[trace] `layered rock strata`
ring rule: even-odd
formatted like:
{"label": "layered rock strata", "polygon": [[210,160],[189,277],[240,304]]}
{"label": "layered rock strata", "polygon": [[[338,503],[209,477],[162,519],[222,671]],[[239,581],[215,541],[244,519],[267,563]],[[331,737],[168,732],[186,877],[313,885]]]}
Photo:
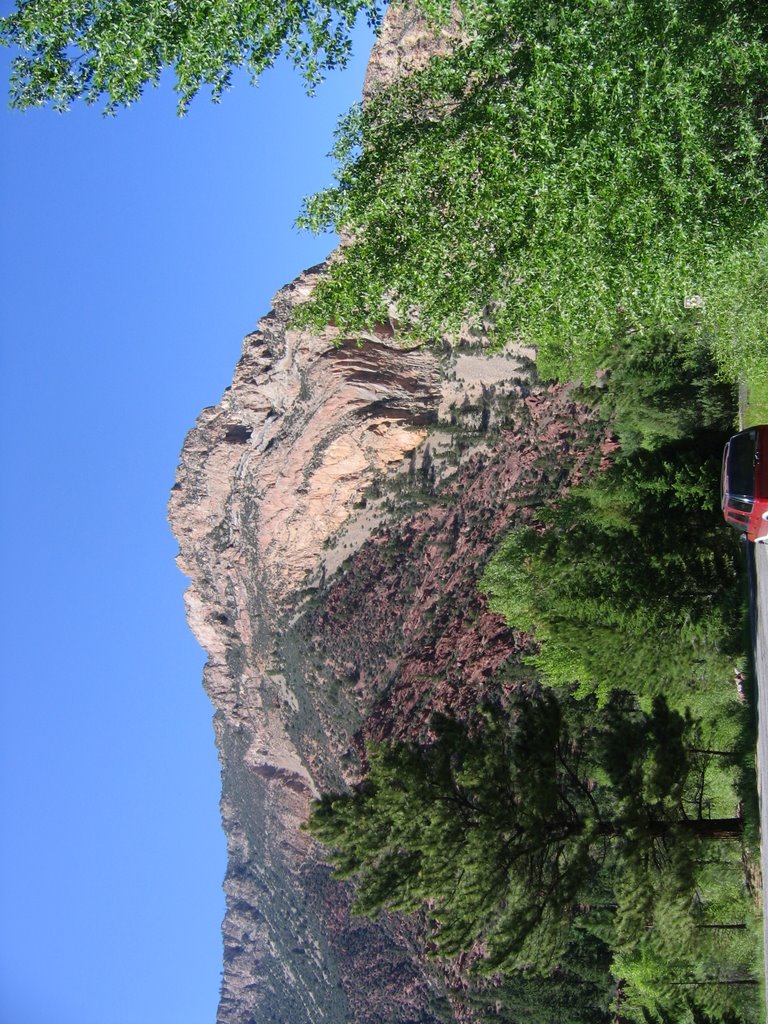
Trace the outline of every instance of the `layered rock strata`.
{"label": "layered rock strata", "polygon": [[[228,843],[223,981],[217,1024],[388,1024],[452,1020],[451,981],[438,975],[419,952],[418,925],[388,915],[375,923],[350,916],[351,887],[332,880],[321,851],[301,829],[313,796],[359,779],[366,738],[425,735],[434,709],[460,714],[484,695],[515,684],[509,669],[526,643],[486,609],[476,585],[485,560],[508,526],[577,477],[585,460],[600,456],[589,436],[589,417],[564,388],[538,386],[531,378],[530,352],[487,354],[481,340],[455,348],[398,346],[396,324],[379,325],[368,337],[343,338],[331,327],[317,334],[291,330],[291,311],[311,290],[322,267],[306,272],[276,295],[272,310],[246,339],[233,381],[218,405],[203,412],[185,442],[168,512],[180,549],[178,564],[191,581],[185,597],[189,623],[208,655],[203,682],[215,709],[214,727],[222,768],[222,820]],[[440,45],[404,7],[389,15],[365,88],[369,92]]]}
{"label": "layered rock strata", "polygon": [[[170,519],[180,545],[179,565],[192,581],[185,597],[190,625],[209,655],[203,682],[215,708],[215,731],[222,764],[222,819],[228,842],[227,911],[224,927],[225,963],[219,1020],[223,1022],[278,1021],[413,1020],[414,987],[428,994],[430,987],[405,940],[394,941],[384,926],[349,919],[347,891],[328,882],[328,872],[301,827],[318,786],[341,783],[334,738],[315,735],[312,723],[302,741],[306,696],[296,671],[289,680],[281,647],[311,579],[322,571],[325,544],[352,513],[364,488],[421,442],[439,403],[437,360],[428,353],[401,351],[370,340],[361,348],[333,337],[299,334],[285,329],[293,303],[313,286],[311,272],[276,296],[274,309],[247,340],[231,386],[217,407],[204,411],[185,443],[170,506]],[[378,977],[372,971],[377,949],[388,966]],[[368,968],[351,968],[361,954]]]}
{"label": "layered rock strata", "polygon": [[293,304],[312,287],[315,270],[277,294],[273,310],[246,340],[233,382],[218,406],[204,411],[185,443],[169,510],[180,548],[179,565],[192,581],[185,598],[191,627],[209,655],[203,681],[215,708],[215,729],[222,765],[222,816],[229,852],[220,1024],[259,1022],[434,1021],[447,1019],[440,982],[418,956],[409,927],[393,918],[374,923],[349,917],[349,888],[330,880],[320,852],[300,828],[315,794],[357,778],[364,736],[407,735],[426,727],[432,709],[460,711],[500,683],[500,672],[524,643],[487,610],[475,584],[487,556],[509,525],[552,489],[570,482],[592,450],[579,430],[588,420],[564,388],[540,388],[527,381],[524,356],[484,358],[478,352],[405,350],[376,338],[354,340],[293,332],[287,326]]}

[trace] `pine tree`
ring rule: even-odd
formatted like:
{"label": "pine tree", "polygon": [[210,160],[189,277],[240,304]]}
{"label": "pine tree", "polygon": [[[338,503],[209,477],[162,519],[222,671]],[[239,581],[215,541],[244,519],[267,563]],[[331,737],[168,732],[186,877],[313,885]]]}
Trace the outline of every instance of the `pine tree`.
{"label": "pine tree", "polygon": [[685,800],[690,763],[685,744],[692,724],[657,697],[650,712],[643,712],[635,698],[623,692],[612,695],[604,708],[548,691],[519,698],[508,713],[486,707],[471,724],[435,717],[433,744],[380,744],[370,748],[367,780],[352,793],[324,795],[312,810],[309,831],[332,848],[331,859],[341,877],[358,877],[356,911],[373,915],[384,907],[407,912],[428,908],[435,948],[442,955],[451,956],[481,941],[487,950],[485,968],[506,971],[528,966],[545,973],[560,963],[576,918],[589,925],[594,878],[605,868],[637,895],[641,879],[646,895],[623,908],[626,929],[643,931],[654,912],[658,876],[669,872],[685,890],[684,866],[696,842],[740,837],[743,823],[737,818],[713,821],[688,816]]}

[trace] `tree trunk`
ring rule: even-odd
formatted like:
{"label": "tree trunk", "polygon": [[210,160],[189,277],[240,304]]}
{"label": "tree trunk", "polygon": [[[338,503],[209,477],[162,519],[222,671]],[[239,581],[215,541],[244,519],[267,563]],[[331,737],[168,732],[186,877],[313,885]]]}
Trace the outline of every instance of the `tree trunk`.
{"label": "tree trunk", "polygon": [[703,924],[696,926],[700,929],[746,929],[746,923],[742,922],[740,923],[707,924]]}
{"label": "tree trunk", "polygon": [[742,818],[736,818],[712,819],[699,819],[685,820],[668,824],[666,831],[659,833],[663,835],[672,830],[678,830],[692,833],[700,839],[739,839],[743,833],[743,822]]}
{"label": "tree trunk", "polygon": [[757,986],[761,983],[755,979],[700,979],[688,981],[674,982],[669,982],[669,984],[678,987],[699,987],[704,985],[711,986]]}
{"label": "tree trunk", "polygon": [[688,753],[706,755],[726,757],[734,757],[735,755],[734,751],[722,750],[706,748],[700,748],[692,747],[687,749]]}
{"label": "tree trunk", "polygon": [[[686,819],[675,821],[652,821],[647,824],[647,829],[649,836],[661,838],[672,835],[676,832],[682,832],[692,834],[701,839],[739,839],[743,833],[743,819],[736,818]],[[604,822],[599,824],[596,831],[598,835],[609,837],[617,837],[623,835],[626,830],[624,825],[617,822]]]}

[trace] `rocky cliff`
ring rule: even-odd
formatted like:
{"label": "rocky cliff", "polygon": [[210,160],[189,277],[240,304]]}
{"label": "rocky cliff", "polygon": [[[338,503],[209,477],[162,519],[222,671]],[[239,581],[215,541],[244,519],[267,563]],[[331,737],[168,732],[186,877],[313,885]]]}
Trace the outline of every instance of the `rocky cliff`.
{"label": "rocky cliff", "polygon": [[[372,922],[350,916],[351,887],[332,880],[319,849],[300,828],[318,791],[354,782],[360,775],[365,738],[421,734],[435,708],[461,713],[482,695],[514,684],[514,667],[525,641],[486,609],[476,583],[488,555],[510,524],[579,475],[585,460],[600,458],[586,412],[565,388],[536,384],[530,351],[488,354],[480,336],[455,347],[401,347],[395,323],[380,324],[368,337],[343,338],[331,327],[319,335],[289,329],[291,310],[312,288],[321,267],[309,271],[277,294],[272,310],[246,339],[234,378],[218,405],[204,411],[186,439],[170,503],[170,519],[180,547],[178,564],[191,581],[185,597],[190,626],[209,655],[203,682],[215,708],[215,731],[222,768],[222,820],[228,843],[224,961],[218,1024],[279,1024],[434,1022],[453,1019],[451,987],[461,984],[458,974],[438,974],[419,953],[418,924],[391,916]],[[440,46],[407,10],[396,7],[372,56],[367,92]]]}

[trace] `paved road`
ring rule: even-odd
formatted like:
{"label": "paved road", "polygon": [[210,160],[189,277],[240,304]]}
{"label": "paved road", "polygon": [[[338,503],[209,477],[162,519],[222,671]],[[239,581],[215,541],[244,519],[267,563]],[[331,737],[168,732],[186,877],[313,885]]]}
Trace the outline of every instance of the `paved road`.
{"label": "paved road", "polygon": [[750,589],[752,597],[752,609],[754,648],[757,682],[758,714],[758,787],[760,795],[761,825],[761,851],[763,898],[764,962],[766,981],[766,996],[768,1000],[768,544],[749,545],[753,550],[747,554],[750,573]]}

